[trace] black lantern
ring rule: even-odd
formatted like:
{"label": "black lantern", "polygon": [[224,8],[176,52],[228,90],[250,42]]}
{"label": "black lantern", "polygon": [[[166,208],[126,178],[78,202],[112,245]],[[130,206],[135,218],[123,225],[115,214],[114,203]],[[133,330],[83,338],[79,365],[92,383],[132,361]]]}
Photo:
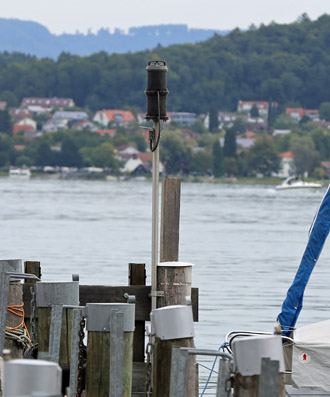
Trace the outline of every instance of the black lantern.
{"label": "black lantern", "polygon": [[149,61],[146,68],[148,77],[148,83],[147,88],[145,92],[147,96],[147,109],[146,120],[151,120],[156,121],[161,120],[165,121],[168,119],[166,111],[166,99],[169,92],[167,88],[167,73],[168,69],[165,61],[156,60],[154,61]]}

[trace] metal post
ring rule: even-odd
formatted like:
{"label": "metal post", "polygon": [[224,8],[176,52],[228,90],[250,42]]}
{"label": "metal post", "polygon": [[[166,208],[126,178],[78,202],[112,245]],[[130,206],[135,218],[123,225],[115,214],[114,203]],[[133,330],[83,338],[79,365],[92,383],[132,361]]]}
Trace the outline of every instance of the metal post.
{"label": "metal post", "polygon": [[270,358],[262,358],[261,368],[261,372],[259,388],[259,392],[258,397],[277,397],[279,394],[279,386],[280,382],[279,371],[279,361],[268,359]]}
{"label": "metal post", "polygon": [[0,296],[1,300],[0,317],[0,356],[2,356],[3,348],[4,350],[5,338],[6,323],[7,315],[7,310],[8,300],[9,288],[10,274],[4,273],[5,272],[0,272]]}
{"label": "metal post", "polygon": [[188,350],[180,349],[180,347],[173,347],[172,351],[171,366],[171,376],[170,393],[170,397],[186,397],[186,390],[187,368],[187,364]]}
{"label": "metal post", "polygon": [[216,397],[228,397],[232,396],[231,389],[231,372],[229,368],[229,359],[219,357],[219,370],[218,375],[217,392]]}
{"label": "metal post", "polygon": [[120,397],[124,395],[123,374],[123,368],[124,330],[124,314],[111,309],[110,316],[110,384],[109,397]]}
{"label": "metal post", "polygon": [[62,321],[63,305],[52,305],[51,316],[50,332],[49,337],[49,361],[56,362],[54,363],[59,363],[60,351],[61,333]]}
{"label": "metal post", "polygon": [[152,279],[152,286],[151,290],[152,302],[152,310],[156,310],[156,305],[157,299],[156,295],[157,287],[157,272],[158,258],[159,224],[159,146],[157,144],[159,137],[159,128],[160,126],[159,121],[153,121],[153,126],[155,133],[154,142],[157,147],[153,153],[153,160],[152,183],[153,181],[152,190],[152,267],[151,271]]}
{"label": "metal post", "polygon": [[72,334],[71,341],[71,351],[70,374],[70,397],[76,397],[77,393],[78,375],[78,366],[79,344],[79,339],[80,323],[82,316],[81,309],[74,309],[73,312]]}

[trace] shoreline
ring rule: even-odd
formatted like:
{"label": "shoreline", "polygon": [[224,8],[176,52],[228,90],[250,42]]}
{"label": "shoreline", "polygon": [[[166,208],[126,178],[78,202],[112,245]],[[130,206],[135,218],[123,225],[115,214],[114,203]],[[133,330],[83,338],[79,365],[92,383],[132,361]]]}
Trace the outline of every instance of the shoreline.
{"label": "shoreline", "polygon": [[[226,184],[249,185],[271,185],[275,186],[280,184],[282,182],[282,178],[276,177],[264,177],[266,178],[248,177],[214,178],[198,176],[190,176],[186,177],[181,177],[182,182],[195,183],[207,183]],[[36,173],[32,173],[31,179],[60,180],[75,180],[98,181],[115,182],[144,181],[148,181],[152,182],[152,178],[149,176],[140,176],[132,177],[123,175],[118,177],[114,176],[108,176],[104,175],[101,179],[99,174],[96,178],[92,176],[86,177],[77,177],[63,178],[60,173],[50,174]],[[0,179],[6,179],[10,177],[7,172],[0,172]],[[317,180],[324,186],[328,186],[328,180]],[[305,178],[304,181],[316,181],[312,178]],[[16,180],[22,180],[25,178],[16,178]],[[161,180],[164,177],[160,177]]]}

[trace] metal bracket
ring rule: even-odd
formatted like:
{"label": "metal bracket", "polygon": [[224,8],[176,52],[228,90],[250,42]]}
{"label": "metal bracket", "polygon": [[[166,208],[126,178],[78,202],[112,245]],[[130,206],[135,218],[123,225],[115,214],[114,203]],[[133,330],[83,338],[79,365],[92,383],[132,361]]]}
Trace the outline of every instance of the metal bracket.
{"label": "metal bracket", "polygon": [[110,390],[109,397],[120,397],[124,395],[123,379],[124,341],[124,313],[116,312],[118,311],[111,310],[110,315]]}
{"label": "metal bracket", "polygon": [[164,291],[151,291],[149,295],[149,297],[164,297]]}
{"label": "metal bracket", "polygon": [[33,274],[24,273],[8,272],[9,273],[6,273],[10,275],[10,279],[30,279],[38,281],[41,281],[41,279],[35,275]]}
{"label": "metal bracket", "polygon": [[125,293],[124,296],[125,299],[127,299],[127,303],[131,303],[134,304],[136,303],[136,299],[135,295],[130,295],[127,293]]}
{"label": "metal bracket", "polygon": [[2,272],[0,272],[0,296],[1,300],[0,317],[0,356],[2,356],[4,347],[5,339],[5,331],[6,327],[7,311],[8,300],[9,288],[10,274]]}

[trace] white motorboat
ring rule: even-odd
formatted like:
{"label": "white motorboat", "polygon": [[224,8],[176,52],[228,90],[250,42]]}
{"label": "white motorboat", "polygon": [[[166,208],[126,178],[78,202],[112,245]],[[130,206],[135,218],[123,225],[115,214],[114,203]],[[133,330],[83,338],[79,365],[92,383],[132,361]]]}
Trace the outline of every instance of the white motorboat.
{"label": "white motorboat", "polygon": [[289,177],[283,181],[281,185],[276,186],[276,190],[287,190],[306,189],[318,189],[322,187],[322,184],[317,182],[308,182],[301,180],[300,180],[295,176],[291,176]]}
{"label": "white motorboat", "polygon": [[14,179],[29,179],[31,175],[31,173],[29,169],[25,168],[15,168],[9,170],[9,177]]}

